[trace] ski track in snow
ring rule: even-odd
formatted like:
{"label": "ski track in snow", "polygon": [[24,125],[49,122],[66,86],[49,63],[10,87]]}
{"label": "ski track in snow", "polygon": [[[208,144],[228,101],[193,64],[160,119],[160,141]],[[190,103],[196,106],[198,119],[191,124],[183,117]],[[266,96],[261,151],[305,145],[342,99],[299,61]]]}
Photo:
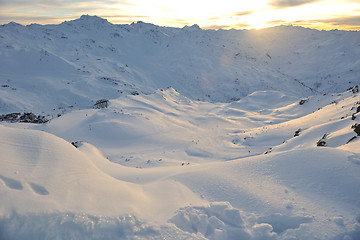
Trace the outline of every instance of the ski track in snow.
{"label": "ski track in snow", "polygon": [[[15,23],[0,26],[0,114],[35,112],[28,118],[41,119],[43,115],[50,121],[42,124],[22,123],[10,116],[0,124],[0,239],[232,239],[257,240],[307,239],[360,240],[360,97],[358,88],[360,68],[360,32],[322,31],[286,26],[260,30],[207,31],[199,29],[196,25],[182,29],[161,27],[141,22],[128,25],[114,25],[101,18],[86,15],[76,20],[56,25],[36,25],[22,26]],[[99,99],[106,99],[107,108],[93,108]]]}

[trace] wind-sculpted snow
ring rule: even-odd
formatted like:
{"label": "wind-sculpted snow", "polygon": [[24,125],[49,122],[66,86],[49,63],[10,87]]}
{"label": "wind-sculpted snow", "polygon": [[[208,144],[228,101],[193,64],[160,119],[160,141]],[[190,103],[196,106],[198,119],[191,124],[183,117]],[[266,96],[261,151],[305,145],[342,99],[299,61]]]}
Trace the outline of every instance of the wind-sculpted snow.
{"label": "wind-sculpted snow", "polygon": [[83,16],[79,19],[57,25],[38,25],[22,26],[15,23],[0,26],[0,148],[0,239],[190,239],[245,240],[284,239],[360,240],[360,130],[359,59],[359,32],[320,31],[288,26],[262,30],[224,31],[202,30],[196,25],[181,29],[161,27],[141,22],[128,25],[114,25],[99,17]]}
{"label": "wind-sculpted snow", "polygon": [[[237,102],[227,103],[210,103],[193,101],[170,88],[148,95],[130,95],[111,100],[108,108],[80,110],[68,113],[43,125],[32,125],[21,123],[6,124],[17,128],[1,126],[0,149],[2,153],[0,175],[1,192],[0,225],[3,238],[25,238],[96,239],[102,236],[106,239],[120,238],[129,239],[161,239],[172,236],[177,239],[284,239],[358,239],[360,232],[359,213],[360,166],[359,143],[358,138],[346,142],[358,135],[351,126],[358,123],[359,94],[352,90],[339,94],[309,97],[304,101],[291,102],[292,98],[277,92],[257,92]],[[316,147],[316,142],[325,134],[326,147]],[[264,99],[275,101],[274,109]]]}
{"label": "wind-sculpted snow", "polygon": [[14,213],[9,216],[4,218],[0,218],[0,239],[22,239],[26,240],[33,239],[66,239],[70,240],[83,239],[154,239],[161,239],[159,230],[147,225],[136,219],[136,217],[130,215],[126,216],[111,217],[101,216],[92,216],[83,213],[79,214],[70,213],[35,214],[21,215]]}

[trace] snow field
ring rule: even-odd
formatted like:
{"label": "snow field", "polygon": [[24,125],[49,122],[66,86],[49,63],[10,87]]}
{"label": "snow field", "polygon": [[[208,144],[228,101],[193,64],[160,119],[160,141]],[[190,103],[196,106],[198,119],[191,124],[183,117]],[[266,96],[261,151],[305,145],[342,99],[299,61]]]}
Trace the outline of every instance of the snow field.
{"label": "snow field", "polygon": [[[358,236],[358,200],[360,156],[356,152],[340,150],[347,145],[345,139],[355,134],[350,126],[356,119],[338,117],[351,113],[356,94],[349,92],[336,96],[345,107],[331,104],[315,112],[309,110],[318,106],[294,103],[269,110],[264,117],[276,120],[265,127],[252,128],[253,124],[265,124],[249,118],[239,126],[227,109],[240,109],[249,116],[263,109],[242,109],[241,103],[221,104],[195,102],[185,98],[171,88],[144,96],[131,96],[111,101],[109,109],[73,111],[42,126],[33,126],[47,131],[21,130],[32,126],[28,124],[17,124],[17,129],[1,126],[1,150],[7,158],[2,158],[1,180],[3,184],[2,202],[7,203],[1,207],[3,226],[26,224],[21,219],[31,216],[52,222],[59,232],[62,227],[55,221],[70,213],[70,225],[79,230],[69,230],[74,239],[81,233],[95,239],[103,230],[97,230],[97,215],[114,221],[129,214],[140,221],[139,225],[149,227],[150,231],[144,230],[144,240],[148,237],[160,238],[172,231],[197,239],[236,239],[239,235],[246,239],[285,239],[292,238],[305,239],[314,235],[321,239],[339,236]],[[343,136],[334,147],[315,147],[319,132],[318,127],[333,135]],[[286,135],[292,135],[299,117],[305,118],[300,123],[310,125],[296,137],[290,136],[286,143],[281,142]],[[249,146],[245,143],[233,142],[233,137],[251,133],[253,137]],[[129,233],[114,231],[108,236],[140,237],[137,231],[128,229]],[[86,222],[76,222],[77,216],[91,218],[93,229],[88,229]],[[283,113],[298,108],[297,116],[283,117]],[[22,236],[20,231],[5,231],[6,236]],[[263,154],[271,143],[278,143],[267,154]],[[44,230],[35,230],[32,234],[47,234]],[[46,133],[51,132],[66,139],[67,141]],[[122,223],[114,223],[117,228],[123,228]],[[165,153],[169,146],[174,150],[170,153]],[[129,155],[127,160],[118,153]],[[102,152],[89,143],[99,146]],[[359,145],[356,138],[352,144]],[[76,148],[69,143],[75,141]],[[270,92],[269,97],[278,95]],[[259,106],[259,98],[254,100]],[[329,96],[328,103],[333,97]]]}
{"label": "snow field", "polygon": [[[114,25],[99,17],[84,16],[76,20],[56,25],[37,25],[23,26],[11,23],[0,27],[0,113],[30,112],[47,117],[51,121],[41,124],[0,122],[0,239],[227,239],[264,240],[307,239],[360,240],[360,143],[356,127],[360,122],[360,101],[358,87],[348,88],[359,83],[359,32],[322,31],[286,26],[262,30],[230,31],[203,31],[195,25],[181,29],[161,27],[141,22],[128,25]],[[95,102],[103,98],[110,101],[108,108],[94,109]]]}

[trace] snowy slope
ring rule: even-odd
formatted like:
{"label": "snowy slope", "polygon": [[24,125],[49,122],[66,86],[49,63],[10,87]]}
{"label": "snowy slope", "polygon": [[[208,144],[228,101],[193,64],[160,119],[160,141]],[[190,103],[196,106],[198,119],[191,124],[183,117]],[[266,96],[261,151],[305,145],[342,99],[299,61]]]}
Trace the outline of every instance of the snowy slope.
{"label": "snowy slope", "polygon": [[[147,239],[161,239],[167,236],[176,236],[180,239],[248,239],[307,239],[315,237],[319,239],[357,239],[359,235],[359,207],[360,169],[359,140],[355,138],[348,146],[347,141],[357,135],[350,126],[360,122],[357,110],[359,95],[350,91],[334,95],[311,97],[302,105],[297,102],[263,109],[255,108],[268,100],[285,99],[279,92],[255,93],[241,101],[224,104],[194,102],[182,96],[171,88],[144,96],[130,96],[112,100],[108,109],[73,111],[44,125],[10,124],[17,129],[1,126],[1,143],[2,161],[1,178],[2,226],[4,238],[25,238],[29,236],[50,238],[67,235],[70,239],[83,238],[100,238],[105,231],[108,239],[119,237]],[[328,134],[326,140],[328,147],[316,147],[316,143],[324,133]],[[301,126],[300,136],[293,137],[294,133]],[[46,131],[30,130],[23,128],[38,128]],[[71,145],[70,141],[76,141],[77,148]],[[35,217],[39,223],[30,223]],[[62,138],[45,133],[52,132]],[[272,150],[264,154],[271,146]]]}
{"label": "snowy slope", "polygon": [[0,80],[1,86],[0,113],[6,113],[10,110],[22,111],[34,111],[38,114],[45,113],[54,117],[64,109],[81,109],[91,107],[95,101],[101,98],[110,99],[136,91],[140,93],[150,93],[157,89],[171,87],[193,100],[199,100],[227,102],[240,99],[255,91],[278,90],[290,95],[301,97],[315,94],[319,92],[341,92],[357,84],[360,68],[359,56],[360,42],[359,32],[347,32],[341,31],[325,32],[295,27],[279,27],[262,30],[240,30],[222,31],[202,30],[195,25],[181,29],[161,27],[141,22],[129,25],[114,25],[101,18],[85,15],[78,19],[57,25],[32,25],[26,26],[10,23],[0,27]]}
{"label": "snowy slope", "polygon": [[[0,114],[15,112],[32,112],[46,116],[50,121],[43,124],[0,122],[0,239],[308,239],[360,239],[360,98],[358,86],[349,88],[359,83],[359,32],[322,31],[293,27],[279,27],[262,30],[204,31],[195,25],[181,29],[161,27],[141,22],[129,25],[114,25],[99,17],[84,16],[76,20],[56,25],[31,25],[26,27],[12,23],[0,27]],[[93,109],[93,103],[102,98],[110,100],[107,108]]]}

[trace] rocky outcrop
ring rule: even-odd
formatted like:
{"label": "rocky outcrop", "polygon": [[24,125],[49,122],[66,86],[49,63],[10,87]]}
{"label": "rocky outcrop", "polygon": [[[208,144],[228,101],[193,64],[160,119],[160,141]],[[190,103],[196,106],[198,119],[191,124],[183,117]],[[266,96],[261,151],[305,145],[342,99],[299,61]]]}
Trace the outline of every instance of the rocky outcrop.
{"label": "rocky outcrop", "polygon": [[0,115],[0,121],[12,122],[12,123],[16,122],[35,123],[40,124],[48,122],[48,120],[44,117],[46,116],[35,115],[34,113],[30,112],[28,113],[22,113],[24,114],[18,113],[11,113],[3,115]]}

